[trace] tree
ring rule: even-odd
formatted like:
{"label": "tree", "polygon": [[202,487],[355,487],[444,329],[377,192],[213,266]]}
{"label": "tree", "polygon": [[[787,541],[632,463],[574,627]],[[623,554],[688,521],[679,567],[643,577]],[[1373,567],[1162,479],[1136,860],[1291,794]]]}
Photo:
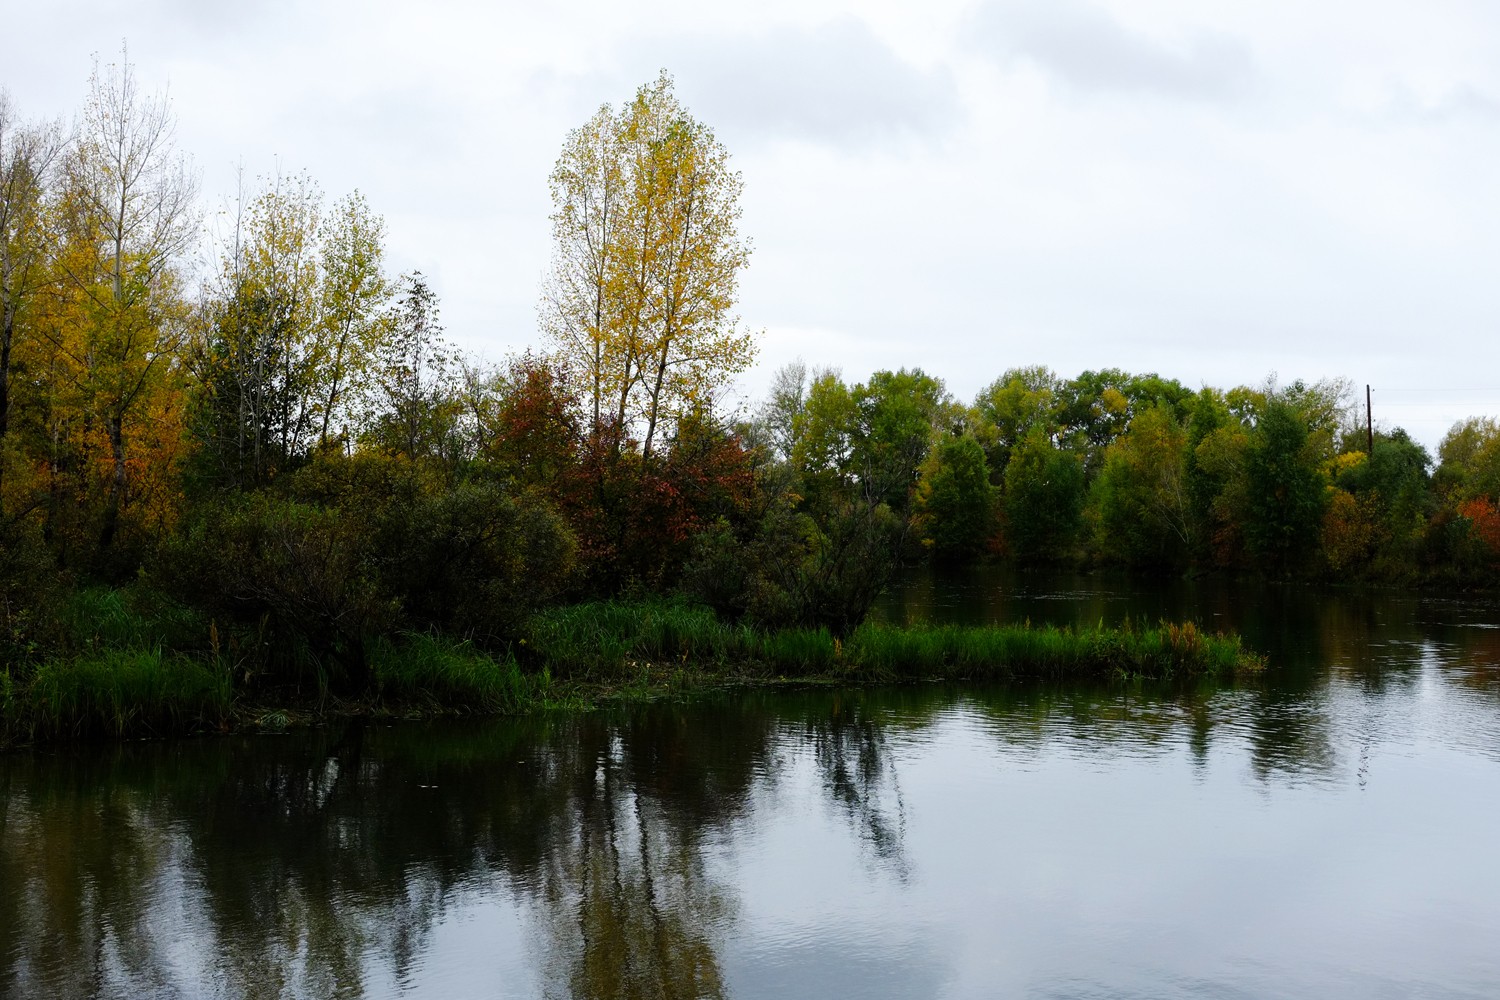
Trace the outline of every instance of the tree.
{"label": "tree", "polygon": [[372,213],[362,195],[357,191],[338,202],[321,229],[320,276],[321,363],[318,378],[320,421],[319,446],[326,446],[335,420],[344,415],[348,400],[362,392],[372,359],[391,326],[387,307],[392,290],[383,269],[385,223],[383,218]]}
{"label": "tree", "polygon": [[1194,394],[1175,380],[1161,378],[1157,374],[1132,375],[1118,369],[1105,369],[1098,371],[1086,371],[1062,384],[1057,391],[1056,414],[1060,424],[1059,440],[1082,453],[1088,478],[1092,479],[1102,465],[1104,449],[1124,432],[1138,412],[1152,405],[1168,405],[1180,420]]}
{"label": "tree", "polygon": [[46,226],[46,198],[53,167],[63,146],[61,128],[54,123],[26,124],[19,122],[8,95],[0,90],[0,485],[5,471],[4,447],[8,433],[11,404],[10,382],[17,331],[23,313],[49,276],[47,254],[51,243]]}
{"label": "tree", "polygon": [[1244,530],[1246,541],[1264,568],[1283,572],[1305,562],[1318,544],[1326,498],[1326,480],[1316,448],[1316,440],[1296,399],[1279,393],[1271,395],[1250,438],[1245,457],[1246,505]]}
{"label": "tree", "polygon": [[947,397],[942,382],[917,369],[895,371],[876,371],[865,384],[857,385],[851,393],[857,416],[851,437],[851,461],[862,490],[871,503],[888,503],[895,512],[905,514],[910,508],[910,494],[917,481],[918,472],[934,440],[934,423]]}
{"label": "tree", "polygon": [[997,474],[1002,474],[1013,450],[1033,427],[1041,427],[1050,435],[1057,431],[1055,412],[1056,398],[1062,384],[1057,375],[1043,365],[1009,370],[980,392],[975,405],[982,418],[994,426],[995,443],[990,455],[990,464]]}
{"label": "tree", "polygon": [[73,287],[84,297],[81,337],[60,344],[71,361],[91,418],[104,424],[112,459],[107,511],[100,541],[105,549],[112,539],[127,486],[125,431],[153,377],[175,361],[184,328],[176,267],[195,239],[197,183],[184,156],[174,148],[175,122],[165,93],[142,95],[123,49],[121,63],[93,69],[80,137],[68,159],[63,219],[73,250],[60,258]]}
{"label": "tree", "polygon": [[1063,559],[1069,556],[1078,530],[1084,494],[1084,469],[1082,461],[1075,453],[1056,448],[1041,428],[1033,428],[1016,448],[1006,469],[1004,479],[1005,538],[1012,555],[1023,562],[1039,562]]}
{"label": "tree", "polygon": [[924,539],[930,544],[934,556],[943,560],[964,560],[973,558],[982,552],[991,532],[996,491],[990,482],[990,475],[983,448],[972,436],[947,437],[936,451],[918,490],[918,508],[924,531]]}
{"label": "tree", "polygon": [[1106,449],[1102,468],[1093,488],[1097,522],[1097,544],[1102,551],[1129,564],[1159,567],[1175,566],[1185,560],[1194,540],[1192,508],[1186,487],[1185,464],[1187,436],[1169,407],[1158,403],[1139,412],[1126,431]]}
{"label": "tree", "polygon": [[610,414],[613,398],[627,396],[636,359],[621,340],[623,320],[618,291],[626,179],[617,118],[612,108],[605,104],[584,124],[569,134],[549,181],[553,204],[553,259],[543,295],[542,325],[568,359],[578,380],[578,393],[588,402],[591,427],[596,431]]}
{"label": "tree", "polygon": [[575,399],[569,391],[567,374],[544,358],[529,352],[511,358],[496,380],[491,397],[475,417],[482,439],[478,454],[497,467],[512,482],[525,487],[554,488],[571,471],[577,460],[579,433]]}
{"label": "tree", "polygon": [[276,178],[250,199],[239,198],[231,231],[221,249],[219,273],[198,315],[198,339],[191,358],[198,378],[196,432],[204,448],[196,463],[217,479],[242,485],[262,483],[277,473],[304,461],[314,448],[325,448],[342,440],[368,394],[376,354],[392,329],[391,285],[383,269],[384,223],[357,191],[336,203],[325,215],[321,190],[306,173]]}
{"label": "tree", "polygon": [[643,455],[649,459],[662,428],[693,409],[711,403],[713,394],[753,361],[755,345],[733,315],[740,271],[749,263],[749,245],[737,235],[742,177],[730,169],[728,154],[711,131],[679,105],[665,71],[618,112],[606,106],[568,137],[551,178],[554,247],[552,267],[543,295],[542,322],[576,375],[595,435],[612,422],[623,445],[632,432],[641,434]]}
{"label": "tree", "polygon": [[[1417,550],[1431,513],[1429,468],[1432,461],[1425,448],[1413,441],[1402,428],[1375,435],[1373,454],[1356,451],[1340,454],[1335,465],[1335,495],[1346,492],[1358,500],[1358,510],[1372,526],[1370,542],[1377,560],[1376,569],[1390,576],[1415,569]],[[1347,501],[1339,501],[1341,506],[1336,524],[1352,523]],[[1344,559],[1344,565],[1352,564],[1355,559]],[[1325,539],[1329,520],[1325,516]]]}
{"label": "tree", "polygon": [[425,456],[455,458],[459,408],[449,349],[444,339],[437,295],[418,270],[401,277],[399,301],[390,316],[387,338],[377,349],[370,393],[370,416],[366,425],[369,439],[388,451],[415,458]]}
{"label": "tree", "polygon": [[780,368],[773,376],[771,391],[760,413],[759,420],[765,429],[776,452],[784,460],[791,460],[795,451],[797,419],[807,402],[809,372],[805,363],[799,359]]}
{"label": "tree", "polygon": [[1452,503],[1483,495],[1500,498],[1500,424],[1490,417],[1478,417],[1456,423],[1448,432],[1439,445],[1439,466],[1434,478],[1439,492]]}

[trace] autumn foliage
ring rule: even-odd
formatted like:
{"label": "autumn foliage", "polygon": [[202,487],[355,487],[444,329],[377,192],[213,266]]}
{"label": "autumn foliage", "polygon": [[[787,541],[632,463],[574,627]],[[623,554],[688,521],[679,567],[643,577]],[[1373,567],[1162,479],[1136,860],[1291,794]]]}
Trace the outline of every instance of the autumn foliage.
{"label": "autumn foliage", "polygon": [[759,409],[729,406],[725,392],[754,360],[755,338],[734,312],[750,243],[739,234],[741,179],[714,133],[679,103],[665,74],[567,135],[550,182],[554,248],[541,296],[541,344],[493,365],[450,343],[436,284],[419,272],[387,273],[384,221],[357,191],[330,201],[306,173],[249,184],[216,240],[200,242],[200,205],[161,95],[144,93],[128,64],[95,72],[76,134],[0,111],[0,657],[32,665],[57,644],[56,602],[81,586],[131,586],[178,605],[201,654],[222,658],[240,683],[358,692],[371,684],[370,650],[399,633],[437,633],[518,650],[536,613],[552,604],[598,597],[676,594],[754,627],[797,626],[850,636],[902,563],[1005,558],[1028,564],[1109,565],[1156,573],[1243,572],[1280,576],[1493,582],[1500,557],[1500,426],[1482,418],[1455,427],[1434,461],[1401,431],[1350,434],[1341,382],[1192,389],[1162,376],[1102,368],[1065,378],[1040,365],[1009,369],[966,404],[921,368],[876,371],[860,382],[798,363],[784,368]]}

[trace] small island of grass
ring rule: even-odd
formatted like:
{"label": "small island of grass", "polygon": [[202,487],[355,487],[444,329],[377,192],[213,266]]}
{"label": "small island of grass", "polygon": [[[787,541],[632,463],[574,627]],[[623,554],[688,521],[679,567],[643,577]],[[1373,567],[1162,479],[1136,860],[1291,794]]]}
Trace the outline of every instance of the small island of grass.
{"label": "small island of grass", "polygon": [[1192,622],[1077,630],[1027,624],[980,626],[863,624],[842,638],[825,628],[764,629],[722,621],[708,608],[674,601],[603,601],[553,608],[534,615],[524,637],[501,651],[433,633],[411,633],[369,640],[370,688],[359,695],[334,697],[325,686],[264,685],[232,657],[213,622],[203,623],[181,608],[163,605],[145,613],[120,592],[96,591],[83,596],[72,610],[76,626],[88,634],[72,655],[50,658],[29,671],[6,667],[0,676],[0,745],[93,737],[132,737],[277,728],[334,715],[518,714],[559,707],[586,709],[605,702],[643,700],[733,684],[837,683],[854,685],[942,680],[1010,680],[1044,678],[1181,679],[1261,670],[1265,659],[1243,647],[1238,637],[1205,633]]}

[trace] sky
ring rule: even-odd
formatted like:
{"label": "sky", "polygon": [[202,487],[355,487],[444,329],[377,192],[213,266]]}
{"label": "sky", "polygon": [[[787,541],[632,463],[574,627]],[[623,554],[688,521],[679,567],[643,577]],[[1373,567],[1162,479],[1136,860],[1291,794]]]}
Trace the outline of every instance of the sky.
{"label": "sky", "polygon": [[145,89],[167,88],[178,121],[177,142],[198,168],[209,224],[245,180],[307,170],[331,200],[357,188],[386,220],[392,269],[422,269],[440,295],[449,339],[492,360],[541,342],[536,310],[550,252],[548,175],[569,130],[668,69],[680,100],[725,144],[744,180],[742,232],[755,246],[737,310],[744,325],[761,333],[758,365],[741,379],[738,400],[753,407],[779,366],[798,358],[860,381],[879,368],[921,367],[966,401],[1010,367],[1042,364],[1067,377],[1106,366],[1160,374],[1195,387],[1341,378],[1372,387],[1376,425],[1403,426],[1432,449],[1455,419],[1500,411],[1500,50],[1500,5],[1454,0],[1262,0],[1206,4],[1184,0],[1011,0],[676,2],[535,3],[385,0],[134,0],[7,0],[0,82],[24,117],[74,117],[81,107],[94,58],[118,62],[122,41]]}

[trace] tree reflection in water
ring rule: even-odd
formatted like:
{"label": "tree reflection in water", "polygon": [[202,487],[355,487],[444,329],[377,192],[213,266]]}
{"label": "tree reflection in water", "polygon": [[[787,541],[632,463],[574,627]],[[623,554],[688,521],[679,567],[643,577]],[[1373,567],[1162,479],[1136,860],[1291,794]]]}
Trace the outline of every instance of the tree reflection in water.
{"label": "tree reflection in water", "polygon": [[909,880],[907,803],[897,763],[956,712],[1001,756],[1185,754],[1201,770],[1218,746],[1243,755],[1256,782],[1272,783],[1365,773],[1367,748],[1404,717],[1375,707],[1382,697],[1409,698],[1429,681],[1470,700],[1453,703],[1473,743],[1494,742],[1500,634],[1437,608],[1435,623],[1401,619],[1352,597],[1294,612],[1307,620],[1285,646],[1316,649],[1325,666],[1313,673],[1300,664],[1244,687],[1044,684],[987,689],[939,687],[738,695],[610,713],[562,714],[468,724],[349,725],[286,736],[66,748],[0,758],[0,996],[124,996],[213,993],[223,997],[373,995],[440,977],[438,931],[457,916],[479,912],[518,914],[534,928],[529,966],[542,981],[518,992],[592,998],[725,996],[724,956],[743,914],[732,854],[786,775],[813,773],[821,793],[868,852],[873,877]]}
{"label": "tree reflection in water", "polygon": [[476,890],[536,904],[546,929],[543,967],[553,976],[553,993],[593,997],[722,996],[716,944],[735,912],[729,891],[708,877],[703,850],[741,811],[753,787],[773,773],[766,761],[772,717],[740,706],[731,711],[665,709],[620,716],[557,717],[471,726],[348,727],[287,737],[121,746],[12,757],[0,769],[0,941],[0,991],[8,995],[135,995],[178,992],[211,980],[223,996],[364,996],[373,967],[385,964],[396,983],[408,980],[452,902]]}

